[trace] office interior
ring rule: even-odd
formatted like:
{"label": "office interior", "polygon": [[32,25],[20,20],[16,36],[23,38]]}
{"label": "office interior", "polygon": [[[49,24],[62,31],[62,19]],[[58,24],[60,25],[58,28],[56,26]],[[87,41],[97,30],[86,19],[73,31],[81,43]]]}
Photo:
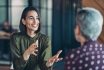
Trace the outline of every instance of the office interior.
{"label": "office interior", "polygon": [[[14,31],[19,32],[19,24],[21,15],[24,8],[28,6],[33,6],[37,8],[39,10],[41,22],[41,33],[48,35],[51,40],[52,44],[52,55],[56,54],[58,50],[63,50],[63,51],[60,56],[64,58],[69,49],[75,48],[79,47],[79,43],[75,40],[74,33],[74,28],[76,21],[75,23],[75,18],[77,14],[77,11],[83,7],[93,7],[99,9],[104,16],[104,8],[103,3],[104,5],[104,0],[72,0],[0,0],[0,29],[2,29],[2,26],[5,21],[6,21],[11,25],[14,30]],[[10,51],[9,49],[8,51],[6,52],[10,54],[8,54],[0,53],[0,70],[10,70],[10,69],[12,62]],[[57,63],[56,62],[54,66],[54,70],[64,70],[64,61],[61,61]],[[7,42],[3,43],[4,39],[5,40],[9,41],[10,38],[6,37],[6,38],[1,36],[0,39],[0,47],[4,47],[6,43]],[[99,41],[102,43],[104,43],[104,28],[103,26],[103,30],[98,40]],[[6,45],[9,45],[4,48],[9,47],[11,46],[8,44]],[[3,50],[6,51],[7,49]],[[1,51],[3,51],[2,49]]]}

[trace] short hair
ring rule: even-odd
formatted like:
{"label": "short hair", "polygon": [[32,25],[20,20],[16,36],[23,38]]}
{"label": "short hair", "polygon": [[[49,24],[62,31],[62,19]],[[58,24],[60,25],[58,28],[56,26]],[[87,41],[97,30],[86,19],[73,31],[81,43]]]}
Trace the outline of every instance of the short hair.
{"label": "short hair", "polygon": [[102,30],[103,22],[103,16],[102,15],[97,9],[86,7],[87,8],[83,8],[79,11],[78,11],[76,20],[76,24],[77,22],[80,27],[81,32],[82,34],[86,39],[97,40],[97,39],[99,36]]}
{"label": "short hair", "polygon": [[[23,24],[22,19],[26,19],[27,13],[30,11],[36,11],[39,17],[39,22],[40,20],[40,16],[38,11],[35,7],[29,6],[30,7],[26,7],[23,11],[21,17],[19,26],[20,32],[25,33],[26,33],[26,26]],[[38,33],[40,30],[40,22],[39,25],[37,32],[36,30],[35,33]]]}

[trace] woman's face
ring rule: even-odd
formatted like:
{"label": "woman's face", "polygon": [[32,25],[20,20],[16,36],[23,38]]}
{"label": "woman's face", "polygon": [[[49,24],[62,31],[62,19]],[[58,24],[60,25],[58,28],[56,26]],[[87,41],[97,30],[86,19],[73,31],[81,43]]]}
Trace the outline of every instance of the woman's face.
{"label": "woman's face", "polygon": [[34,32],[38,30],[39,24],[39,17],[36,11],[29,11],[27,14],[27,15],[25,19],[22,19],[23,24],[26,25],[27,30],[31,31],[35,31]]}
{"label": "woman's face", "polygon": [[77,24],[74,30],[75,37],[78,42],[80,42],[80,35],[79,26]]}

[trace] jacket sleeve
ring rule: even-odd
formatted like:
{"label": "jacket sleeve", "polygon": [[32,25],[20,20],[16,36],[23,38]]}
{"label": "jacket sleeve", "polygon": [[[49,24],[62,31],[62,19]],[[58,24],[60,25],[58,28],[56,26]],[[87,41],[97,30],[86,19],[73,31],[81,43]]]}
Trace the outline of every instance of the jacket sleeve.
{"label": "jacket sleeve", "polygon": [[51,42],[48,37],[47,38],[43,40],[43,44],[42,48],[43,46],[42,50],[43,50],[39,60],[39,65],[41,69],[42,70],[52,70],[52,67],[47,67],[46,64],[47,61],[52,55]]}
{"label": "jacket sleeve", "polygon": [[20,45],[19,47],[19,41],[17,41],[15,36],[13,35],[12,34],[10,41],[10,46],[12,57],[13,62],[13,66],[14,70],[24,70],[24,68],[26,65],[27,61],[24,60],[22,54],[20,52],[20,47],[19,49]]}

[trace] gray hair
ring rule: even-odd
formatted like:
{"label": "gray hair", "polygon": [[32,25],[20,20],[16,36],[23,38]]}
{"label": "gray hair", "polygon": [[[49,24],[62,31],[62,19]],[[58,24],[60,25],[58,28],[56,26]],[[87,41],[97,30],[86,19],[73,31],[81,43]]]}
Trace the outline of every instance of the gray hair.
{"label": "gray hair", "polygon": [[85,7],[87,8],[83,8],[78,12],[76,22],[77,20],[77,22],[80,27],[81,32],[82,34],[86,39],[97,40],[97,39],[99,36],[102,30],[103,22],[103,17],[99,11],[93,8]]}

